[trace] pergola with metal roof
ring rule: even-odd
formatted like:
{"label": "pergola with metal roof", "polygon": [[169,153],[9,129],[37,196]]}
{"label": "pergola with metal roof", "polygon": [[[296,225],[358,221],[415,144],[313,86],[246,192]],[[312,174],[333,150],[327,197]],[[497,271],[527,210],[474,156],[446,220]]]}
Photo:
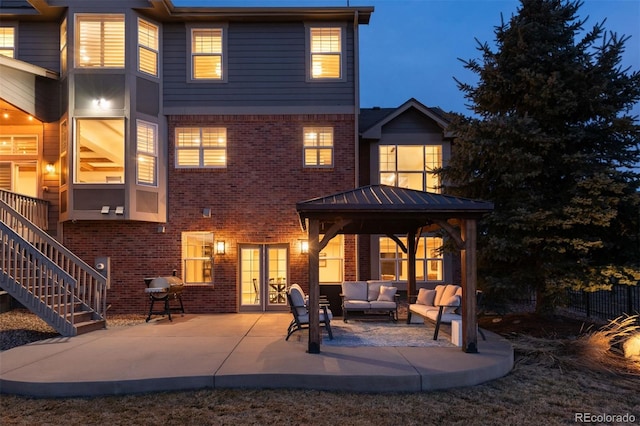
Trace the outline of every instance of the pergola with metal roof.
{"label": "pergola with metal roof", "polygon": [[[410,296],[416,293],[416,282],[415,259],[418,239],[424,233],[443,228],[461,252],[463,297],[462,304],[462,350],[469,353],[477,353],[476,291],[477,287],[476,268],[476,248],[477,220],[493,210],[493,203],[384,185],[369,185],[344,192],[300,202],[295,204],[302,227],[308,232],[309,252],[309,306],[319,306],[319,253],[333,237],[339,234],[384,234],[393,239],[408,256],[408,280],[407,291]],[[309,309],[309,334],[308,353],[320,353],[320,332],[319,313],[317,309]],[[407,247],[403,244],[397,235],[407,235]]]}

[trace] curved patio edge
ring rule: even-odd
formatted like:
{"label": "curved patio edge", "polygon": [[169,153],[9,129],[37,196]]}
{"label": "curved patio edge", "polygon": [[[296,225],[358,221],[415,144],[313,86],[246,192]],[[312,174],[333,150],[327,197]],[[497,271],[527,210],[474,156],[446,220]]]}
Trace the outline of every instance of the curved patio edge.
{"label": "curved patio edge", "polygon": [[[493,333],[485,332],[487,340],[478,342],[478,353],[465,353],[458,347],[437,348],[421,347],[346,347],[322,346],[320,354],[308,354],[304,337],[285,341],[283,333],[291,315],[279,314],[186,315],[171,322],[163,320],[138,326],[103,330],[67,339],[50,339],[0,352],[0,393],[39,397],[91,397],[169,391],[236,388],[270,389],[289,388],[372,393],[397,392],[420,392],[475,385],[502,377],[511,371],[514,361],[513,348],[509,342]],[[91,365],[81,365],[76,361],[83,359],[95,360]]]}

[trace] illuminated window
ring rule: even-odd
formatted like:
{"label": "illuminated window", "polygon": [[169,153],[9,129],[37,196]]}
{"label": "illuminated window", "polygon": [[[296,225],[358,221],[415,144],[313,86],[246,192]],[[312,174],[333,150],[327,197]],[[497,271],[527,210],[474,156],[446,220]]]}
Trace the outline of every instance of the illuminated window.
{"label": "illuminated window", "polygon": [[[416,260],[415,264],[417,281],[443,281],[443,257],[440,249],[443,243],[441,237],[421,237],[418,242],[416,253]],[[408,255],[402,251],[395,241],[387,237],[379,237],[380,251],[380,278],[384,280],[399,280],[404,281],[408,280]],[[400,237],[400,239],[406,247],[406,237]]]}
{"label": "illuminated window", "polygon": [[304,153],[304,167],[333,167],[333,128],[329,127],[304,127],[304,137],[303,147]]}
{"label": "illuminated window", "polygon": [[182,277],[185,283],[191,284],[213,283],[213,278],[212,274],[213,258],[214,236],[213,232],[182,232],[182,258],[184,267]]}
{"label": "illuminated window", "polygon": [[38,137],[35,135],[0,135],[0,155],[4,156],[19,155],[21,156],[28,155],[34,156],[38,154]]}
{"label": "illuminated window", "polygon": [[67,47],[67,21],[68,20],[64,19],[60,27],[60,68],[61,74],[66,73],[67,69],[67,62],[68,58]]}
{"label": "illuminated window", "polygon": [[157,126],[154,124],[137,120],[137,139],[136,143],[137,147],[137,184],[157,186]]}
{"label": "illuminated window", "polygon": [[[343,281],[344,259],[343,245],[344,235],[340,234],[330,240],[326,246],[322,250],[319,255],[319,279],[320,283],[340,283]],[[321,235],[319,239],[323,239]]]}
{"label": "illuminated window", "polygon": [[76,119],[75,142],[75,183],[124,183],[125,145],[125,118],[89,119]]}
{"label": "illuminated window", "polygon": [[191,168],[226,168],[227,137],[225,128],[177,128],[175,137],[176,155],[176,167]]}
{"label": "illuminated window", "polygon": [[76,15],[76,24],[75,66],[79,68],[92,68],[96,67],[107,68],[124,68],[125,62],[125,22],[124,15]]}
{"label": "illuminated window", "polygon": [[311,27],[309,31],[310,65],[310,73],[311,79],[342,79],[342,28],[338,27]]}
{"label": "illuminated window", "polygon": [[159,39],[159,27],[139,18],[138,23],[138,70],[145,73],[155,76],[158,76]]}
{"label": "illuminated window", "polygon": [[192,29],[191,34],[191,56],[192,80],[223,80],[223,30],[220,28],[210,28],[206,29]]}
{"label": "illuminated window", "polygon": [[442,146],[438,145],[380,145],[379,150],[379,180],[380,184],[400,187],[422,191],[441,192],[438,176],[432,172],[442,166]]}
{"label": "illuminated window", "polygon": [[32,197],[38,197],[37,160],[29,161],[0,162],[0,188],[20,194]]}
{"label": "illuminated window", "polygon": [[67,184],[68,176],[68,154],[67,156],[68,148],[68,126],[66,120],[61,123],[60,128],[60,185],[63,186]]}
{"label": "illuminated window", "polygon": [[6,56],[11,58],[15,57],[15,27],[0,27],[0,55]]}

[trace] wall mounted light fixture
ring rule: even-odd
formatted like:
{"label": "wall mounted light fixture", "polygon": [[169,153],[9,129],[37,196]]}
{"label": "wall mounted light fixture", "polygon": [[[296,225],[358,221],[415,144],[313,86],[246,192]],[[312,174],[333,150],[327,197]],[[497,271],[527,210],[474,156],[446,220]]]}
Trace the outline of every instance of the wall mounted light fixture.
{"label": "wall mounted light fixture", "polygon": [[307,254],[309,251],[309,245],[308,240],[301,239],[300,241],[299,239],[300,251],[303,254]]}
{"label": "wall mounted light fixture", "polygon": [[124,206],[117,206],[115,210],[115,214],[118,215],[123,215],[124,213]]}
{"label": "wall mounted light fixture", "polygon": [[110,210],[110,206],[106,205],[101,207],[101,214],[103,214],[108,215]]}
{"label": "wall mounted light fixture", "polygon": [[221,255],[225,254],[225,247],[226,249],[225,241],[221,240],[217,240],[219,241],[216,241],[216,254],[221,254]]}
{"label": "wall mounted light fixture", "polygon": [[50,163],[45,166],[45,171],[46,169],[47,174],[53,174],[55,171],[55,165],[51,163]]}
{"label": "wall mounted light fixture", "polygon": [[202,212],[202,216],[206,218],[210,218],[211,216],[211,208],[203,208]]}

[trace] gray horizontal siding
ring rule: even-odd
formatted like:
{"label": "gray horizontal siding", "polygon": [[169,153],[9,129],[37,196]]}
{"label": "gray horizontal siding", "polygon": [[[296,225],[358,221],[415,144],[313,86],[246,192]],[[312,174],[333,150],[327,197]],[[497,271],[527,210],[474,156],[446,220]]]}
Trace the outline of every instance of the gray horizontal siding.
{"label": "gray horizontal siding", "polygon": [[383,126],[383,133],[432,133],[441,134],[443,131],[434,121],[415,109],[411,108],[406,111],[402,114]]}
{"label": "gray horizontal siding", "polygon": [[59,24],[47,22],[23,22],[19,23],[17,31],[18,35],[17,52],[17,59],[57,72],[59,72],[60,64],[60,59]]}
{"label": "gray horizontal siding", "polygon": [[305,27],[303,23],[275,23],[269,24],[232,22],[228,24],[227,43],[227,83],[188,83],[190,68],[187,46],[188,31],[184,24],[164,24],[163,29],[164,42],[163,57],[163,98],[165,107],[227,106],[232,107],[255,106],[326,106],[354,104],[353,32],[351,26],[347,27],[346,77],[345,81],[310,83],[306,81]]}

